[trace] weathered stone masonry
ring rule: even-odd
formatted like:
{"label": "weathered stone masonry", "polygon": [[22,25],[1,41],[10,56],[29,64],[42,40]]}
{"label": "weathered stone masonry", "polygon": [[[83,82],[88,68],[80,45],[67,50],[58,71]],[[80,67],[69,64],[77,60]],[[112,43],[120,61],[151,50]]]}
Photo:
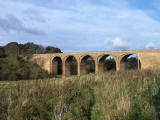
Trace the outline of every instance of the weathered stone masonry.
{"label": "weathered stone masonry", "polygon": [[117,71],[121,70],[120,64],[122,59],[127,56],[130,55],[136,55],[138,58],[141,64],[141,69],[148,69],[160,66],[160,50],[134,50],[130,51],[115,51],[97,52],[88,52],[70,53],[65,53],[47,54],[34,54],[32,59],[44,69],[48,71],[49,73],[57,75],[57,65],[56,61],[55,64],[53,61],[56,57],[56,59],[60,59],[62,63],[62,75],[65,76],[69,76],[70,74],[70,67],[67,59],[71,56],[73,56],[76,60],[78,65],[77,67],[78,75],[82,75],[85,74],[84,64],[82,63],[82,59],[87,56],[90,56],[94,59],[95,63],[95,71],[96,73],[103,72],[103,66],[104,65],[100,64],[100,59],[104,56],[112,56],[114,59],[116,63],[116,69]]}

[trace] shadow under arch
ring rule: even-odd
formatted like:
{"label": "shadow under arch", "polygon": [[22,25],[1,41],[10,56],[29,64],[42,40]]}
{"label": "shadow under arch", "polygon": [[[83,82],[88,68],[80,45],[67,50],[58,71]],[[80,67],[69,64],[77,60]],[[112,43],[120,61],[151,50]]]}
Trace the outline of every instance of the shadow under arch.
{"label": "shadow under arch", "polygon": [[80,74],[83,75],[93,73],[95,73],[95,61],[92,56],[88,55],[84,56],[81,60],[80,65]]}
{"label": "shadow under arch", "polygon": [[57,56],[53,58],[52,63],[52,74],[53,76],[62,75],[62,59],[59,57]]}
{"label": "shadow under arch", "polygon": [[128,54],[124,55],[122,59],[120,61],[120,69],[123,70],[128,70],[137,69],[141,69],[141,62],[137,55],[133,54]]}
{"label": "shadow under arch", "polygon": [[98,62],[98,69],[99,73],[101,73],[109,71],[116,71],[116,62],[113,56],[112,56],[108,54],[101,56]]}
{"label": "shadow under arch", "polygon": [[77,71],[78,65],[76,58],[73,56],[68,56],[66,60],[65,61],[65,76],[76,75],[77,75]]}

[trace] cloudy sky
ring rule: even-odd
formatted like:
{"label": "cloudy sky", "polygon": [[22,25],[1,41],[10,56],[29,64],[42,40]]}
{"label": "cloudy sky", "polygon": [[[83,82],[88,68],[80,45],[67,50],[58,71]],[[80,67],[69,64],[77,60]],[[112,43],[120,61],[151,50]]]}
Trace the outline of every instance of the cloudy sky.
{"label": "cloudy sky", "polygon": [[58,47],[64,52],[91,51],[101,51],[116,50],[139,49],[156,49],[160,48],[160,0],[0,0],[0,46],[7,44],[9,42],[15,41],[21,43],[32,42],[46,46],[50,45],[53,46]]}

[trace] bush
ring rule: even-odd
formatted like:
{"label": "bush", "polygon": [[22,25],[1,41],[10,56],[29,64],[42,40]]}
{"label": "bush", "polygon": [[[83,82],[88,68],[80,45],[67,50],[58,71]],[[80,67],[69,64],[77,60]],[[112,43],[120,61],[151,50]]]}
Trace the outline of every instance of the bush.
{"label": "bush", "polygon": [[46,78],[48,77],[48,73],[40,68],[37,64],[30,62],[29,62],[28,58],[27,60],[21,57],[16,57],[18,58],[6,58],[0,59],[0,72],[1,72],[0,76],[0,80],[20,80],[37,79]]}

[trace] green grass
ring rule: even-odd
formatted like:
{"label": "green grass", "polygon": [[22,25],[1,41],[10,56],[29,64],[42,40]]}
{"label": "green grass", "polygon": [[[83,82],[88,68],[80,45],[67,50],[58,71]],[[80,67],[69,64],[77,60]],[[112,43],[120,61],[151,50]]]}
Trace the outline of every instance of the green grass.
{"label": "green grass", "polygon": [[102,74],[90,75],[81,76],[81,77],[76,76],[65,78],[51,79],[45,80],[39,80],[8,82],[0,82],[0,119],[7,120],[7,119],[14,120],[20,119],[25,120],[40,120],[38,119],[47,120],[154,120],[159,118],[158,112],[160,111],[160,90],[159,92],[160,84],[160,70],[148,70],[146,71],[134,71],[112,72]]}

